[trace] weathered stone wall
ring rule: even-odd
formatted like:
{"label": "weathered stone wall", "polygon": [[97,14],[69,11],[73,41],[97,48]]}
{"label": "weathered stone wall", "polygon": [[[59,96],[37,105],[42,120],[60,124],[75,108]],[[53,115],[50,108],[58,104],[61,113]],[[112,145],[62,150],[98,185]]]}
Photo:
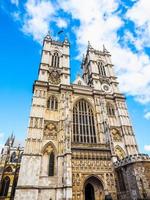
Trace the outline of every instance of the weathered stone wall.
{"label": "weathered stone wall", "polygon": [[[129,156],[122,160],[115,163],[116,170],[117,174],[116,175],[118,184],[118,195],[120,200],[125,200],[144,199],[150,199],[150,157],[149,159],[148,155],[142,154],[137,155]],[[123,180],[125,185],[125,190],[121,190],[121,187]],[[122,179],[121,181],[117,173],[121,173],[122,175]]]}

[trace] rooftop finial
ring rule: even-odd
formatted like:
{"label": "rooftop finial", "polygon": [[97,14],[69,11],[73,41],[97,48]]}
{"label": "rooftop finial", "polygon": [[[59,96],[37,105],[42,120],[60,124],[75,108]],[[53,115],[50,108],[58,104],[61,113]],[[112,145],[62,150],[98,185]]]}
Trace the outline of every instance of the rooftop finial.
{"label": "rooftop finial", "polygon": [[103,45],[103,52],[105,53],[109,53],[104,44]]}
{"label": "rooftop finial", "polygon": [[48,34],[46,34],[50,36],[50,30],[48,30]]}
{"label": "rooftop finial", "polygon": [[69,45],[69,41],[67,37],[68,36],[65,36],[64,43],[64,44]]}
{"label": "rooftop finial", "polygon": [[88,41],[88,49],[93,49],[93,47],[91,45],[90,41]]}
{"label": "rooftop finial", "polygon": [[80,73],[78,71],[77,76],[77,77],[81,77]]}
{"label": "rooftop finial", "polygon": [[88,43],[88,48],[91,48],[91,45],[89,40]]}
{"label": "rooftop finial", "polygon": [[48,30],[48,32],[45,38],[47,39],[51,39],[50,32],[50,30]]}
{"label": "rooftop finial", "polygon": [[85,57],[84,53],[82,57],[82,62],[84,62],[85,58]]}

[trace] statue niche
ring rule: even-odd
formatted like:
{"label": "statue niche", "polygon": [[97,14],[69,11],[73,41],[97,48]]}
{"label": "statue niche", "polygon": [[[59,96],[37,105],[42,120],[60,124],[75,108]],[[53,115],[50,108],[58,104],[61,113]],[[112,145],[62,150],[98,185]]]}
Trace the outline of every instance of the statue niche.
{"label": "statue niche", "polygon": [[44,139],[49,139],[56,140],[57,138],[57,124],[53,122],[47,122],[45,123],[44,132]]}

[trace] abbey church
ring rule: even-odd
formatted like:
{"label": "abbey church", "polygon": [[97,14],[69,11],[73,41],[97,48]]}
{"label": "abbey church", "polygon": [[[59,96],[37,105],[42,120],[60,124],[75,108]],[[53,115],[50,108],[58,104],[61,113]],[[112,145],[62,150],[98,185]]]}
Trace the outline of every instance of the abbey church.
{"label": "abbey church", "polygon": [[[39,66],[38,77],[33,86],[33,95],[27,136],[25,142],[24,152],[22,158],[18,181],[14,199],[17,200],[123,200],[150,199],[150,157],[146,154],[140,154],[138,148],[131,122],[129,117],[124,95],[119,90],[117,78],[114,73],[115,66],[112,64],[110,52],[103,46],[103,50],[95,50],[89,42],[86,53],[82,61],[81,66],[83,74],[77,77],[73,83],[70,82],[70,44],[67,38],[63,41],[54,41],[49,34],[44,38],[40,65]],[[5,197],[2,199],[10,199]]]}

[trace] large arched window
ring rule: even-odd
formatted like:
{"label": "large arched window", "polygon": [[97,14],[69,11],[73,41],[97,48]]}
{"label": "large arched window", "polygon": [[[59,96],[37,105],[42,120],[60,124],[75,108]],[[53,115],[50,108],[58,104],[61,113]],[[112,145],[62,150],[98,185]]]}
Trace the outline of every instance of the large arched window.
{"label": "large arched window", "polygon": [[49,168],[48,175],[50,176],[54,176],[54,170],[55,160],[55,156],[53,151],[52,151],[49,156]]}
{"label": "large arched window", "polygon": [[92,109],[88,102],[84,101],[86,100],[80,99],[75,105],[73,109],[73,140],[74,142],[85,143],[96,143],[96,135],[94,122],[94,118]]}
{"label": "large arched window", "polygon": [[111,103],[107,103],[107,114],[110,116],[115,116],[115,111],[114,107]]}
{"label": "large arched window", "polygon": [[106,73],[104,64],[102,62],[98,62],[98,66],[99,74],[102,76],[106,76]]}
{"label": "large arched window", "polygon": [[51,110],[57,110],[58,108],[58,101],[56,97],[54,96],[50,96],[50,98],[48,100],[47,104],[47,108],[49,108]]}
{"label": "large arched window", "polygon": [[2,185],[0,193],[0,196],[7,196],[9,188],[10,183],[10,179],[7,175],[2,181]]}
{"label": "large arched window", "polygon": [[51,68],[52,67],[58,68],[59,66],[59,58],[60,60],[58,52],[55,52],[52,56]]}

